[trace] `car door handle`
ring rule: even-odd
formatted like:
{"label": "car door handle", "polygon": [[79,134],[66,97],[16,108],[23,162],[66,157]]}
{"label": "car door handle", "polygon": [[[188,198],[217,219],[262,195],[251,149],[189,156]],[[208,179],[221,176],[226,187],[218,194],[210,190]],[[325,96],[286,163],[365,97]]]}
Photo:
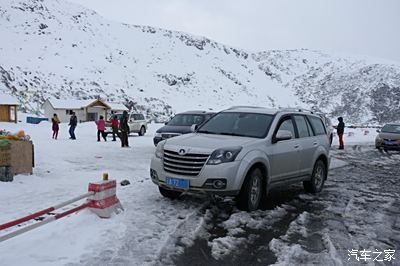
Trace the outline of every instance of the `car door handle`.
{"label": "car door handle", "polygon": [[313,142],[314,147],[315,146],[319,144],[317,142]]}
{"label": "car door handle", "polygon": [[296,149],[300,148],[299,147],[299,145],[297,144],[293,147]]}

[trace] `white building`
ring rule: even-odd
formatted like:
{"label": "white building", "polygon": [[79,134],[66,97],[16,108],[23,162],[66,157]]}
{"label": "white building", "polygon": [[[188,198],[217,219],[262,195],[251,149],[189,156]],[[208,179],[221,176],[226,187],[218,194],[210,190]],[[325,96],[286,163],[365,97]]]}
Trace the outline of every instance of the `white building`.
{"label": "white building", "polygon": [[55,113],[58,116],[61,122],[69,122],[70,117],[74,111],[76,115],[79,122],[92,121],[98,120],[101,115],[107,120],[113,111],[123,111],[128,109],[121,104],[109,104],[104,101],[100,99],[80,100],[69,100],[47,99],[43,106],[45,117],[51,119]]}
{"label": "white building", "polygon": [[122,113],[124,111],[129,111],[129,110],[125,105],[118,103],[106,103],[111,107],[111,111],[110,114],[118,113]]}

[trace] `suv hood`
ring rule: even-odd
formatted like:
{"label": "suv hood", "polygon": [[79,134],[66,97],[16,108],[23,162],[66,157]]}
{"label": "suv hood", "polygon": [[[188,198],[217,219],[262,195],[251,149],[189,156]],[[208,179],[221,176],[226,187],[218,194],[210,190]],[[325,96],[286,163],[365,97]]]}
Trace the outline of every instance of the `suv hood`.
{"label": "suv hood", "polygon": [[233,136],[219,135],[208,134],[192,133],[189,134],[183,135],[166,140],[164,148],[168,149],[175,150],[182,148],[187,148],[187,151],[194,150],[192,151],[210,153],[215,150],[219,148],[232,147],[237,146],[241,146],[245,145],[250,142],[254,142],[260,139],[254,138]]}
{"label": "suv hood", "polygon": [[380,138],[385,139],[400,140],[400,134],[392,133],[380,132],[379,135]]}
{"label": "suv hood", "polygon": [[165,125],[157,130],[156,133],[162,133],[166,132],[171,133],[180,133],[184,134],[192,132],[191,131],[191,127],[189,126],[171,126]]}

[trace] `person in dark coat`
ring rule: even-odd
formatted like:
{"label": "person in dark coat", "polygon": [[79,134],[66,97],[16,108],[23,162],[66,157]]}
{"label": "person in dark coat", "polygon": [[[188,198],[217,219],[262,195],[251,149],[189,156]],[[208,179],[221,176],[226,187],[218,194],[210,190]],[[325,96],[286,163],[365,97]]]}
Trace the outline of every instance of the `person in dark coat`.
{"label": "person in dark coat", "polygon": [[124,111],[120,119],[119,128],[120,126],[121,136],[121,147],[129,147],[128,138],[129,131],[130,131],[128,123],[128,115],[127,111]]}
{"label": "person in dark coat", "polygon": [[120,137],[119,136],[118,132],[119,126],[119,122],[116,115],[114,115],[110,121],[112,129],[113,139],[112,141],[116,141],[116,136]]}
{"label": "person in dark coat", "polygon": [[75,140],[76,138],[75,133],[75,129],[77,125],[77,118],[75,114],[75,112],[73,112],[70,118],[69,126],[70,126],[69,130],[70,138],[71,139]]}
{"label": "person in dark coat", "polygon": [[52,127],[53,133],[52,137],[53,139],[57,139],[59,130],[59,125],[60,121],[57,115],[58,114],[54,114],[51,120],[52,122]]}
{"label": "person in dark coat", "polygon": [[337,133],[339,140],[339,149],[344,149],[344,146],[343,137],[345,125],[343,121],[343,119],[344,118],[340,117],[338,119],[339,122],[337,126]]}

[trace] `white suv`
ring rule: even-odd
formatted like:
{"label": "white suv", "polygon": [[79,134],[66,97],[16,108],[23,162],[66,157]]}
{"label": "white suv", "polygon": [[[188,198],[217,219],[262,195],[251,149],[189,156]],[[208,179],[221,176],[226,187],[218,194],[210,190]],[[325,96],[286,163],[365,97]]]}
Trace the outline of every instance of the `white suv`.
{"label": "white suv", "polygon": [[[130,133],[138,133],[139,136],[144,136],[147,130],[147,122],[143,114],[139,113],[129,113],[128,124],[130,129]],[[106,124],[106,128],[105,133],[110,134],[112,133],[112,130],[111,125],[108,121]],[[113,116],[117,116],[117,118],[119,121],[123,113],[119,113],[115,114],[112,114],[111,117]]]}
{"label": "white suv", "polygon": [[329,142],[325,126],[320,116],[308,112],[283,110],[274,110],[256,107],[234,107],[216,114],[195,132],[162,141],[158,145],[151,162],[150,173],[152,181],[158,186],[161,194],[169,198],[178,198],[184,191],[203,192],[237,197],[237,204],[240,209],[253,211],[265,203],[267,192],[274,187],[302,181],[306,191],[313,193],[320,192],[328,175],[329,161]]}

